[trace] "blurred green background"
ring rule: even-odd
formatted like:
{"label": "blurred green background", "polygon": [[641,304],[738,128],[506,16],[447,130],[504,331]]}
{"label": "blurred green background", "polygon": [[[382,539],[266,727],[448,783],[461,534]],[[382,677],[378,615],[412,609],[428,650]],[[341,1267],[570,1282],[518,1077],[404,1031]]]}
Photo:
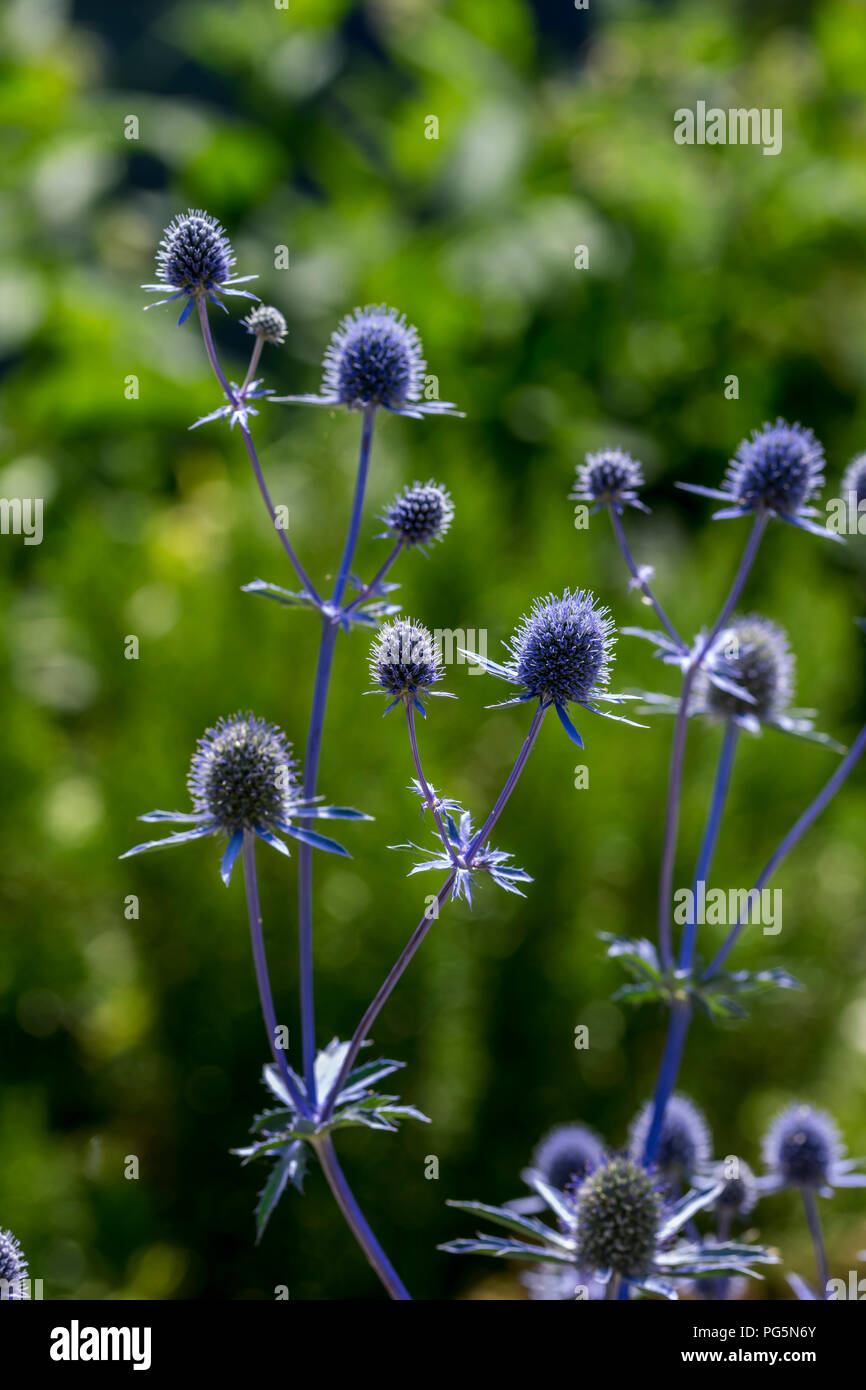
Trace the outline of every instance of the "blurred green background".
{"label": "blurred green background", "polygon": [[[369,576],[384,553],[374,515],[403,482],[434,476],[451,488],[458,514],[444,545],[400,564],[403,607],[433,628],[487,630],[491,656],[535,596],[573,584],[594,588],[622,624],[645,622],[602,516],[576,532],[567,493],[585,450],[617,442],[645,461],[652,516],[626,519],[633,546],[684,633],[713,620],[745,538],[744,523],[711,524],[709,504],[673,492],[677,477],[715,485],[739,439],[777,413],[811,425],[827,447],[830,496],[849,457],[865,447],[866,28],[856,0],[721,5],[594,0],[589,11],[526,0],[314,0],[187,0],[138,6],[10,0],[2,15],[2,495],[45,498],[43,545],[3,536],[0,950],[0,1224],[16,1231],[49,1298],[273,1298],[373,1298],[380,1291],[315,1171],[305,1197],[287,1195],[257,1249],[251,1212],[264,1175],[230,1156],[260,1105],[263,1051],[240,878],[224,890],[211,842],[119,864],[145,809],[182,806],[194,740],[218,715],[251,706],[303,746],[317,636],[315,620],[240,593],[252,577],[290,584],[235,432],[186,426],[219,403],[194,320],[177,330],[171,308],[141,313],[160,230],[177,211],[201,205],[227,225],[240,264],[290,322],[287,346],[265,351],[266,380],[281,393],[316,390],[322,351],[339,317],[358,303],[387,301],[418,325],[442,398],[459,402],[466,421],[381,419],[358,568]],[[597,931],[651,934],[670,722],[639,731],[585,716],[583,758],[551,720],[496,835],[536,879],[524,902],[482,884],[473,915],[459,904],[445,913],[374,1030],[377,1049],[407,1061],[401,1091],[434,1118],[394,1136],[352,1132],[337,1143],[345,1169],[375,1230],[416,1297],[521,1297],[512,1271],[437,1254],[436,1243],[470,1229],[444,1198],[509,1199],[536,1139],[554,1123],[582,1117],[618,1146],[655,1077],[665,1020],[609,1003],[622,977],[601,955]],[[862,846],[866,788],[857,774],[783,871],[784,929],[777,938],[747,932],[738,963],[789,966],[808,988],[761,1001],[743,1026],[694,1026],[681,1083],[707,1110],[719,1152],[757,1161],[761,1131],[779,1105],[798,1096],[833,1110],[854,1153],[866,1149],[866,924]],[[376,823],[346,828],[352,862],[316,861],[318,1039],[349,1035],[437,882],[404,878],[409,859],[386,848],[421,833],[403,730],[366,691],[366,638],[340,642],[320,780],[327,797],[366,808]],[[864,653],[852,619],[864,610],[864,539],[840,548],[776,525],[766,541],[746,600],[787,627],[799,659],[799,702],[820,709],[819,726],[848,741],[863,718]],[[254,425],[274,497],[291,509],[292,538],[316,580],[334,570],[358,448],[357,417],[265,406]],[[714,881],[744,888],[833,767],[833,754],[771,734],[743,741]],[[526,710],[485,710],[503,691],[457,665],[421,734],[428,777],[484,814],[523,738]],[[697,101],[784,109],[784,152],[674,145],[673,110]],[[260,855],[264,912],[280,1016],[296,1031],[295,864]],[[692,726],[678,883],[691,871],[720,734],[716,728]],[[834,1273],[845,1275],[866,1243],[863,1198],[842,1192],[823,1206]],[[765,1201],[755,1227],[809,1278],[812,1255],[795,1199]],[[614,688],[675,688],[643,643],[621,640]],[[220,351],[236,380],[250,343],[233,315],[216,323]],[[579,1023],[590,1025],[589,1051],[572,1046]],[[126,635],[140,637],[140,659],[124,659]],[[589,766],[590,788],[574,790],[577,763]],[[126,895],[139,895],[140,919],[124,918]],[[439,1157],[439,1181],[424,1179],[426,1156]],[[141,1177],[124,1179],[124,1156],[135,1154]],[[589,246],[589,268],[575,269],[575,246]],[[780,1273],[765,1290],[788,1296]]]}

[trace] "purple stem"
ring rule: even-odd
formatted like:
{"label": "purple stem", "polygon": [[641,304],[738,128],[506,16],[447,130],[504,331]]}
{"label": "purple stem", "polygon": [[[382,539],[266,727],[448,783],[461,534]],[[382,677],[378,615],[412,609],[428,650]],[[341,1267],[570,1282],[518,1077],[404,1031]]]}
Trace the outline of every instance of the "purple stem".
{"label": "purple stem", "polygon": [[686,645],[669,619],[664,609],[655,596],[649,584],[641,575],[627,543],[620,515],[615,506],[611,504],[608,508],[615,536],[626,564],[636,584],[651,605],[660,621],[672,639],[682,651],[686,651]]}
{"label": "purple stem", "polygon": [[674,732],[670,768],[658,900],[658,926],[661,957],[665,969],[669,970],[673,964],[670,910],[671,906],[674,866],[678,833],[684,757],[689,714],[689,701],[695,678],[706,656],[737,602],[750,572],[767,523],[767,515],[762,511],[757,513],[736,575],[726,600],[716,621],[685,670]]}
{"label": "purple stem", "polygon": [[827,1300],[829,1277],[829,1269],[818,1210],[816,1196],[813,1190],[803,1187],[801,1191],[809,1230],[815,1255],[819,1289],[819,1295],[822,1300]]}
{"label": "purple stem", "polygon": [[739,730],[734,720],[730,719],[726,724],[714,783],[709,811],[696,866],[692,895],[692,910],[687,918],[680,949],[679,968],[688,972],[692,967],[697,930],[697,916],[696,905],[700,883],[707,881],[714,856],[724,809],[726,802],[738,739]]}
{"label": "purple stem", "polygon": [[[837,793],[863,754],[866,749],[866,725],[859,732],[847,754],[819,793],[799,818],[762,869],[751,892],[760,892],[775,871]],[[704,973],[703,979],[710,979],[722,966],[751,915],[751,909],[742,920],[738,918],[721,947]]]}
{"label": "purple stem", "polygon": [[[438,915],[449,894],[457,873],[457,868],[451,871],[421,919],[355,1030],[339,1073],[321,1111],[322,1119],[329,1116],[371,1027]],[[531,751],[546,710],[540,704],[507,782],[483,828],[480,836],[476,836],[464,858],[464,865],[469,868],[482,840],[490,832],[502,813]]]}
{"label": "purple stem", "polygon": [[436,799],[424,775],[417,740],[413,705],[408,699],[404,704],[406,715],[410,746],[415,770],[423,792],[426,806],[432,812],[443,847],[451,859],[456,864],[456,852],[446,831]]}
{"label": "purple stem", "polygon": [[[300,987],[305,1084],[313,1107],[317,1103],[315,1072],[316,1051],[313,967],[313,890],[312,885],[313,849],[301,842],[298,852],[299,894],[298,934]],[[334,650],[339,629],[330,618],[323,617],[323,621],[304,764],[303,793],[306,800],[315,797]],[[351,567],[360,527],[369,466],[375,409],[368,406],[364,412],[357,475],[351,516],[339,571],[331,603],[332,610],[338,610]],[[310,828],[310,820],[300,819],[301,827]]]}
{"label": "purple stem", "polygon": [[262,353],[264,343],[264,339],[261,334],[257,334],[255,340],[246,374],[241,389],[241,394],[244,393],[252,380]]}
{"label": "purple stem", "polygon": [[351,602],[344,609],[344,613],[350,613],[357,609],[372,593],[394,564],[404,548],[406,542],[401,538],[374,577]]}
{"label": "purple stem", "polygon": [[285,1050],[277,1046],[277,1024],[267,964],[259,899],[255,855],[255,838],[253,832],[245,831],[243,837],[243,860],[246,894],[254,965],[262,1013],[268,1037],[270,1051],[286,1085],[296,1109],[301,1116],[308,1116],[310,1112],[305,1098],[301,1095],[288,1066]]}
{"label": "purple stem", "polygon": [[326,1136],[315,1144],[316,1152],[332,1192],[349,1226],[370,1263],[393,1300],[400,1301],[411,1301],[411,1297],[373,1234],[352,1193],[339,1165],[330,1136]]}
{"label": "purple stem", "polygon": [[[241,432],[259,489],[278,537],[303,587],[317,606],[321,606],[321,599],[299,559],[284,529],[280,526],[270,494],[265,481],[252,437],[246,425],[240,424]],[[238,408],[238,398],[222,371],[216,352],[209,322],[206,301],[201,298],[197,302],[203,338],[210,364],[227,398],[234,408]]]}

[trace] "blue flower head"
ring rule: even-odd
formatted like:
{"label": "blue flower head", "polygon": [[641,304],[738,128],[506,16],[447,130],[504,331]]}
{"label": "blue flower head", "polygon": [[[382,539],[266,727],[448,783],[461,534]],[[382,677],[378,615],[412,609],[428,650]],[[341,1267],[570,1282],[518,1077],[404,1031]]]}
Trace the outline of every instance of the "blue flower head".
{"label": "blue flower head", "polygon": [[29,1299],[29,1274],[27,1261],[18,1241],[10,1231],[0,1229],[0,1298],[6,1301],[25,1301]]}
{"label": "blue flower head", "polygon": [[842,497],[847,504],[849,500],[853,501],[855,512],[865,500],[866,502],[866,453],[861,453],[852,459],[843,476],[841,487]]}
{"label": "blue flower head", "polygon": [[[736,617],[717,635],[694,680],[688,711],[690,716],[702,716],[735,724],[740,729],[759,736],[765,726],[810,742],[816,742],[840,752],[845,750],[829,736],[814,729],[814,711],[794,709],[791,705],[795,686],[795,659],[783,629],[758,613]],[[647,632],[641,629],[626,629],[629,633],[656,641],[664,662],[686,668],[693,658],[693,652],[683,652],[672,644],[665,634]],[[664,713],[677,714],[679,701],[661,693],[646,696],[653,703],[648,707]],[[705,639],[702,634],[695,643],[695,650],[703,649]]]}
{"label": "blue flower head", "polygon": [[540,1174],[555,1188],[561,1191],[575,1188],[588,1174],[605,1161],[605,1150],[601,1141],[587,1126],[579,1124],[557,1126],[540,1141],[532,1155],[531,1168]]}
{"label": "blue flower head", "polygon": [[594,512],[605,506],[612,506],[619,514],[627,504],[645,512],[649,510],[639,499],[638,490],[644,482],[641,464],[624,451],[616,448],[607,448],[595,453],[587,453],[585,464],[578,465],[575,486],[570,496],[572,500],[594,503]]}
{"label": "blue flower head", "polygon": [[432,634],[423,624],[408,618],[399,618],[381,626],[372,644],[369,661],[370,673],[377,690],[393,697],[383,713],[388,714],[399,703],[410,704],[422,715],[426,713],[422,700],[432,695],[445,696],[447,692],[432,690],[444,676]]}
{"label": "blue flower head", "polygon": [[416,328],[408,323],[404,315],[384,305],[369,305],[346,316],[332,336],[324,357],[322,386],[319,394],[273,398],[279,401],[330,406],[343,405],[350,409],[383,408],[393,413],[419,418],[426,414],[457,414],[452,403],[421,399],[426,368],[421,341]]}
{"label": "blue flower head", "polygon": [[[575,1284],[596,1281],[607,1287],[614,1275],[621,1275],[644,1292],[676,1300],[678,1282],[719,1274],[756,1274],[754,1263],[777,1263],[775,1253],[754,1245],[683,1238],[697,1213],[710,1207],[721,1191],[718,1184],[691,1190],[675,1201],[665,1197],[654,1174],[630,1157],[606,1156],[575,1190],[559,1191],[536,1170],[523,1175],[541,1200],[541,1206],[521,1200],[500,1208],[477,1202],[449,1201],[449,1205],[483,1217],[506,1230],[505,1236],[480,1232],[476,1238],[460,1238],[439,1247],[456,1254],[485,1254],[528,1262],[541,1260],[560,1273],[564,1284],[566,1274],[576,1275]],[[534,1213],[548,1207],[556,1219],[556,1226],[543,1223]],[[561,1297],[555,1289],[544,1297]]]}
{"label": "blue flower head", "polygon": [[727,519],[758,513],[767,513],[799,528],[823,536],[841,540],[825,527],[811,520],[817,510],[810,505],[824,483],[824,450],[813,432],[797,423],[790,425],[780,417],[774,425],[767,423],[739,445],[720,489],[711,489],[696,485],[677,483],[682,489],[724,501],[728,505],[714,514],[716,519]]}
{"label": "blue flower head", "polygon": [[[655,1162],[662,1176],[670,1182],[679,1182],[697,1175],[710,1160],[712,1141],[707,1121],[697,1106],[686,1095],[676,1094],[668,1099]],[[654,1102],[647,1102],[634,1120],[629,1134],[629,1153],[634,1162],[641,1162],[654,1113]]]}
{"label": "blue flower head", "polygon": [[259,304],[241,321],[249,333],[256,336],[273,345],[281,345],[284,341],[288,331],[285,318],[281,312],[272,306]]}
{"label": "blue flower head", "polygon": [[257,276],[237,276],[233,274],[235,255],[227,235],[218,221],[202,210],[191,210],[174,218],[165,230],[156,255],[158,282],[142,286],[149,292],[170,293],[147,308],[185,298],[186,303],[177,322],[183,323],[200,299],[207,299],[225,309],[219,294],[236,295],[256,300],[255,294],[235,287]]}
{"label": "blue flower head", "polygon": [[718,1165],[716,1176],[724,1185],[716,1201],[717,1210],[724,1213],[742,1216],[746,1215],[754,1208],[758,1194],[755,1176],[749,1165],[739,1157],[736,1161],[736,1176],[726,1176],[726,1163]]}
{"label": "blue flower head", "polygon": [[279,836],[285,834],[315,847],[343,855],[349,853],[332,839],[291,823],[295,819],[319,818],[370,819],[351,808],[323,806],[302,797],[297,778],[297,764],[291,753],[291,745],[278,727],[247,713],[221,719],[199,739],[187,780],[193,803],[192,813],[156,811],[139,817],[144,821],[171,821],[191,824],[193,828],[133,847],[121,858],[214,835],[229,838],[221,866],[221,878],[228,883],[246,836],[255,836],[287,856],[290,850]]}
{"label": "blue flower head", "polygon": [[416,482],[407,486],[395,496],[386,509],[382,519],[387,528],[387,534],[411,546],[421,546],[443,538],[453,521],[454,507],[450,495],[443,486],[430,480],[426,485]]}
{"label": "blue flower head", "polygon": [[816,1189],[824,1195],[831,1195],[833,1187],[866,1187],[866,1175],[855,1172],[859,1161],[844,1158],[845,1151],[836,1123],[828,1114],[805,1104],[795,1104],[781,1112],[771,1124],[763,1139],[762,1154],[768,1174],[757,1182],[763,1191],[775,1191],[785,1187]]}
{"label": "blue flower head", "polygon": [[573,702],[594,713],[623,722],[633,722],[599,709],[598,702],[619,703],[629,697],[608,692],[616,630],[608,610],[587,590],[566,590],[560,599],[552,594],[535,601],[530,612],[524,616],[506,647],[510,658],[504,663],[494,662],[476,653],[465,651],[461,653],[480,665],[489,673],[523,688],[523,693],[500,704],[511,705],[537,698],[543,708],[553,706],[571,739],[581,747],[584,743],[568,717],[567,705]]}

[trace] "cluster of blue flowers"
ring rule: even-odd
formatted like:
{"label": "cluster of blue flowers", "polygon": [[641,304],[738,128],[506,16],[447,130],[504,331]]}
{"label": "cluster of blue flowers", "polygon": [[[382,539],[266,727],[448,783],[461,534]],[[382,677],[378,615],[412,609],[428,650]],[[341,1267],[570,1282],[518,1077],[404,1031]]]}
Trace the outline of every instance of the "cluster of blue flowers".
{"label": "cluster of blue flowers", "polygon": [[[142,820],[180,822],[189,827],[127,853],[218,837],[224,883],[242,858],[255,973],[272,1056],[263,1073],[272,1106],[254,1119],[252,1142],[237,1153],[273,1165],[256,1211],[259,1235],[289,1184],[300,1190],[311,1158],[318,1161],[347,1222],[392,1298],[410,1297],[352,1195],[336,1158],[333,1135],[347,1125],[393,1130],[401,1119],[427,1117],[377,1088],[401,1063],[361,1059],[372,1026],[448,899],[471,901],[479,880],[516,894],[533,880],[490,840],[549,712],[553,709],[572,742],[583,746],[574,708],[637,727],[615,708],[637,698],[644,713],[670,712],[675,718],[669,795],[661,859],[658,942],[606,938],[608,953],[631,977],[617,997],[664,1007],[669,1029],[655,1093],[635,1117],[624,1150],[614,1151],[582,1124],[561,1125],[539,1142],[524,1178],[531,1192],[500,1207],[454,1201],[507,1232],[451,1241],[445,1250],[517,1259],[530,1296],[545,1299],[702,1296],[731,1299],[778,1254],[731,1231],[761,1201],[784,1187],[800,1191],[816,1249],[818,1293],[792,1275],[797,1297],[826,1297],[827,1269],[814,1197],[866,1181],[844,1154],[833,1120],[804,1104],[795,1105],[776,1118],[763,1141],[764,1174],[757,1178],[744,1160],[714,1160],[709,1125],[695,1103],[675,1090],[694,1006],[714,1017],[737,1016],[743,995],[797,984],[781,970],[731,972],[725,964],[745,919],[706,968],[696,952],[697,923],[687,921],[676,957],[672,935],[671,892],[688,721],[702,715],[723,727],[723,745],[695,878],[704,878],[713,859],[738,735],[771,728],[845,751],[813,726],[811,712],[793,709],[794,660],[785,632],[763,615],[736,611],[766,526],[773,518],[824,536],[813,505],[824,480],[824,451],[810,430],[778,420],[739,445],[720,489],[681,485],[724,502],[716,517],[753,520],[745,555],[717,620],[690,644],[681,637],[651,588],[652,571],[634,563],[622,528],[626,508],[645,513],[642,465],[618,447],[589,454],[578,469],[572,498],[608,515],[633,582],[660,620],[662,631],[623,630],[652,641],[660,658],[682,677],[678,695],[611,693],[617,631],[609,609],[585,588],[538,597],[516,624],[501,661],[463,653],[515,691],[502,705],[527,705],[532,720],[501,793],[484,819],[434,788],[425,775],[415,718],[427,715],[431,697],[446,695],[441,651],[425,624],[401,612],[388,576],[399,556],[443,540],[455,520],[454,502],[440,481],[406,483],[379,517],[394,548],[366,583],[352,569],[362,519],[375,425],[380,412],[414,419],[459,414],[454,405],[432,398],[419,333],[398,310],[381,305],[357,309],[342,320],[326,349],[319,393],[277,396],[255,376],[264,346],[284,343],[289,328],[280,310],[260,303],[242,320],[254,342],[243,382],[227,381],[211,334],[207,309],[224,295],[245,295],[226,233],[209,214],[193,210],[169,223],[157,253],[159,303],[184,300],[180,323],[195,309],[223,401],[207,418],[239,426],[265,507],[275,515],[251,432],[252,402],[309,404],[358,412],[361,429],[355,493],[333,592],[320,593],[285,534],[279,536],[299,589],[255,579],[245,590],[319,615],[321,631],[303,778],[282,730],[249,712],[219,720],[200,740],[189,771],[190,812],[149,812]],[[346,855],[344,847],[310,828],[315,818],[371,819],[358,810],[321,803],[316,784],[333,649],[338,635],[360,625],[374,630],[368,663],[372,685],[405,725],[413,791],[430,817],[435,848],[399,846],[420,854],[409,875],[436,870],[443,881],[350,1039],[317,1048],[313,988],[312,848]],[[297,842],[302,1063],[294,1068],[279,1045],[255,869],[257,842],[289,855],[288,838]],[[760,888],[824,807],[866,746],[866,730],[756,880]],[[849,468],[844,485],[866,496],[866,464],[861,456]],[[10,1261],[17,1247],[4,1236],[0,1255]]]}

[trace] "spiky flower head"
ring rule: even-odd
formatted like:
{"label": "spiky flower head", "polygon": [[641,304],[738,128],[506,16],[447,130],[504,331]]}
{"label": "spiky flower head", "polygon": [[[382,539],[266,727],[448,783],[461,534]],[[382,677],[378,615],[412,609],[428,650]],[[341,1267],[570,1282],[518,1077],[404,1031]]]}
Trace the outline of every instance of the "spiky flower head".
{"label": "spiky flower head", "polygon": [[444,677],[432,633],[422,624],[411,618],[400,618],[382,625],[372,643],[369,662],[371,675],[377,689],[393,697],[386,709],[386,714],[401,702],[409,704],[424,714],[422,700],[430,694],[445,694],[431,689]]}
{"label": "spiky flower head", "polygon": [[612,506],[620,513],[627,504],[644,511],[648,510],[639,499],[638,492],[644,481],[641,463],[619,448],[606,448],[594,453],[587,453],[585,463],[577,466],[575,487],[570,495],[573,500],[595,503],[595,510],[602,506]]}
{"label": "spiky flower head", "polygon": [[662,1208],[662,1200],[652,1176],[640,1165],[625,1157],[612,1157],[591,1173],[580,1187],[577,1200],[577,1235],[576,1256],[578,1267],[592,1269],[610,1269],[619,1274],[639,1280],[647,1276],[653,1265]]}
{"label": "spiky flower head", "polygon": [[[793,696],[795,659],[789,647],[787,634],[782,628],[758,614],[749,614],[736,619],[719,634],[695,683],[695,698],[701,701],[707,713],[726,719],[736,716],[745,716],[764,722],[776,721],[787,710]],[[747,699],[724,687],[732,684],[746,693]]]}
{"label": "spiky flower head", "polygon": [[207,299],[222,306],[219,294],[227,294],[256,299],[254,294],[234,287],[257,277],[233,275],[235,255],[226,232],[217,220],[202,210],[190,210],[174,218],[165,230],[156,254],[158,283],[142,286],[150,292],[174,291],[147,308],[182,298],[188,299],[179,319],[180,324],[188,317],[198,300]]}
{"label": "spiky flower head", "polygon": [[188,782],[195,812],[204,816],[227,833],[275,825],[288,817],[297,798],[296,767],[288,740],[277,726],[247,713],[221,719],[200,738],[192,759]]}
{"label": "spiky flower head", "polygon": [[852,500],[856,511],[866,499],[866,453],[861,453],[852,459],[843,476],[841,487],[843,500],[847,503]]}
{"label": "spiky flower head", "polygon": [[248,332],[256,336],[260,336],[264,341],[276,345],[281,345],[284,341],[288,331],[285,318],[281,312],[273,306],[261,304],[255,307],[242,321]]}
{"label": "spiky flower head", "polygon": [[165,848],[212,835],[229,837],[220,868],[223,881],[228,885],[236,860],[251,835],[288,856],[289,850],[277,831],[315,847],[343,855],[349,853],[333,839],[292,823],[293,818],[370,819],[352,808],[319,805],[319,799],[304,799],[297,779],[297,764],[288,741],[280,729],[248,712],[221,719],[198,740],[187,781],[193,804],[192,813],[157,811],[140,816],[140,820],[188,823],[193,827],[162,839],[139,844],[120,857],[125,858],[143,852]]}
{"label": "spiky flower head", "polygon": [[[685,1095],[675,1094],[670,1097],[666,1106],[655,1162],[659,1171],[668,1181],[679,1182],[699,1172],[710,1161],[712,1142],[708,1124],[701,1110]],[[636,1163],[642,1160],[654,1113],[654,1102],[646,1102],[631,1125],[629,1139],[629,1154]]]}
{"label": "spiky flower head", "polygon": [[28,1264],[18,1241],[10,1231],[0,1229],[0,1298],[7,1301],[25,1301],[29,1299],[29,1279]]}
{"label": "spiky flower head", "polygon": [[342,320],[332,336],[324,357],[322,386],[318,394],[273,398],[278,401],[326,406],[342,405],[350,409],[384,408],[393,413],[419,418],[427,414],[459,414],[451,403],[421,397],[425,387],[426,364],[418,331],[398,311],[383,304],[357,308]]}
{"label": "spiky flower head", "polygon": [[827,1188],[833,1185],[843,1150],[835,1121],[826,1113],[804,1104],[795,1104],[779,1114],[770,1126],[763,1140],[762,1151],[764,1161],[770,1173],[783,1180],[785,1185],[809,1188]]}
{"label": "spiky flower head", "polygon": [[453,521],[454,507],[450,495],[442,485],[431,480],[425,484],[417,482],[406,486],[389,504],[382,518],[387,528],[387,533],[411,546],[422,546],[433,541],[442,539]]}
{"label": "spiky flower head", "polygon": [[692,484],[678,483],[679,488],[724,501],[727,505],[713,515],[717,519],[735,518],[754,514],[768,514],[806,531],[837,540],[842,538],[811,519],[817,512],[811,504],[824,482],[824,450],[811,430],[796,423],[792,425],[779,417],[774,425],[767,423],[749,439],[742,441],[729,465],[721,488],[715,489]]}
{"label": "spiky flower head", "polygon": [[605,1161],[605,1148],[598,1138],[587,1126],[580,1124],[570,1124],[556,1127],[540,1141],[532,1155],[531,1167],[545,1178],[554,1188],[563,1191],[570,1187],[576,1187],[591,1172]]}
{"label": "spiky flower head", "polygon": [[715,1177],[725,1185],[716,1200],[716,1207],[721,1211],[736,1215],[744,1216],[752,1210],[758,1197],[758,1190],[755,1176],[750,1166],[742,1158],[736,1158],[731,1172],[730,1160],[723,1161],[717,1167]]}

